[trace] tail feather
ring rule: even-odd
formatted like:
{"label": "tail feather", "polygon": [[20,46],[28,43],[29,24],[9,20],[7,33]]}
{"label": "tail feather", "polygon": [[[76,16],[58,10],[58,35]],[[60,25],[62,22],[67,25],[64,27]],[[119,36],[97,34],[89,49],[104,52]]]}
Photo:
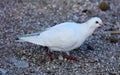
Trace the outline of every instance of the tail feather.
{"label": "tail feather", "polygon": [[28,34],[24,36],[21,36],[15,39],[17,40],[14,41],[19,42],[31,42],[29,43],[39,44],[38,38],[39,34]]}
{"label": "tail feather", "polygon": [[[32,38],[37,36],[40,35],[40,32],[35,33],[29,34],[28,34],[20,36],[15,39],[16,42],[26,42],[27,40],[28,38],[28,40],[33,39]],[[28,42],[29,42],[30,41],[28,41]]]}
{"label": "tail feather", "polygon": [[20,38],[22,37],[17,37],[15,40],[15,42],[26,42]]}
{"label": "tail feather", "polygon": [[37,42],[36,38],[37,40],[37,36],[30,36],[26,37],[20,37],[16,38],[16,42],[27,42],[36,43]]}
{"label": "tail feather", "polygon": [[34,33],[21,36],[15,39],[17,40],[14,41],[19,42],[28,42],[33,43],[38,45],[42,45],[45,46],[45,40],[44,40],[42,36],[41,38],[41,32],[36,32],[38,33]]}

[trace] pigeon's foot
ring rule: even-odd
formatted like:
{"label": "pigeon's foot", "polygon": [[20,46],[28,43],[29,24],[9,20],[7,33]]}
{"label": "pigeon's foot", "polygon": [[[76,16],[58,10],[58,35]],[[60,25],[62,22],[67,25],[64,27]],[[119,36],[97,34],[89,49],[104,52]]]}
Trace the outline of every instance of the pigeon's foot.
{"label": "pigeon's foot", "polygon": [[69,55],[68,54],[67,59],[75,61],[79,61],[77,58]]}
{"label": "pigeon's foot", "polygon": [[53,60],[53,52],[49,52],[49,54],[48,54],[50,58],[50,62],[54,61]]}

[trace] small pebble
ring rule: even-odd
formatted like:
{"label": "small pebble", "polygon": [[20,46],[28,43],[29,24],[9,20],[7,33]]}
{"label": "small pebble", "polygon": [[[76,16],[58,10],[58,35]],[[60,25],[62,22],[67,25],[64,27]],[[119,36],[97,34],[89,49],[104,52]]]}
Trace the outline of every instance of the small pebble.
{"label": "small pebble", "polygon": [[88,16],[92,15],[92,12],[90,10],[86,9],[85,8],[82,12],[87,14]]}
{"label": "small pebble", "polygon": [[24,68],[29,67],[29,65],[27,61],[23,60],[18,60],[17,58],[13,57],[12,56],[11,60],[14,64],[16,67],[20,67]]}
{"label": "small pebble", "polygon": [[110,37],[106,39],[112,43],[117,43],[119,40],[117,38],[113,37]]}
{"label": "small pebble", "polygon": [[100,2],[100,0],[89,0],[95,3]]}
{"label": "small pebble", "polygon": [[110,7],[109,6],[106,2],[102,2],[99,4],[99,8],[103,11],[109,10]]}
{"label": "small pebble", "polygon": [[63,56],[60,55],[58,58],[60,59],[58,60],[63,60]]}
{"label": "small pebble", "polygon": [[0,75],[4,74],[8,71],[6,69],[2,68],[0,68]]}
{"label": "small pebble", "polygon": [[117,75],[117,73],[115,72],[109,72],[109,75]]}

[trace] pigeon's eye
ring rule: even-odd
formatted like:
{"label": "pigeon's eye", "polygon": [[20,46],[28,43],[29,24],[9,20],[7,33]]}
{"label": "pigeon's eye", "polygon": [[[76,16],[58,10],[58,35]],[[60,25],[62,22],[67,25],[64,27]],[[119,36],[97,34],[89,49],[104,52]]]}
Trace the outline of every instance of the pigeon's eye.
{"label": "pigeon's eye", "polygon": [[99,23],[97,20],[96,23]]}

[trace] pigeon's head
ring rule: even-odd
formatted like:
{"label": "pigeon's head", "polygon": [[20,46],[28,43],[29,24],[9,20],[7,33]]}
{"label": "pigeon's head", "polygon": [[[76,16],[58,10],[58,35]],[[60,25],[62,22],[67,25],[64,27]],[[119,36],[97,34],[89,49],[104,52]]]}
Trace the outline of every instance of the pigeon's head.
{"label": "pigeon's head", "polygon": [[93,28],[102,27],[104,27],[104,25],[101,19],[97,17],[95,17],[91,18],[91,19],[87,21],[88,25]]}

